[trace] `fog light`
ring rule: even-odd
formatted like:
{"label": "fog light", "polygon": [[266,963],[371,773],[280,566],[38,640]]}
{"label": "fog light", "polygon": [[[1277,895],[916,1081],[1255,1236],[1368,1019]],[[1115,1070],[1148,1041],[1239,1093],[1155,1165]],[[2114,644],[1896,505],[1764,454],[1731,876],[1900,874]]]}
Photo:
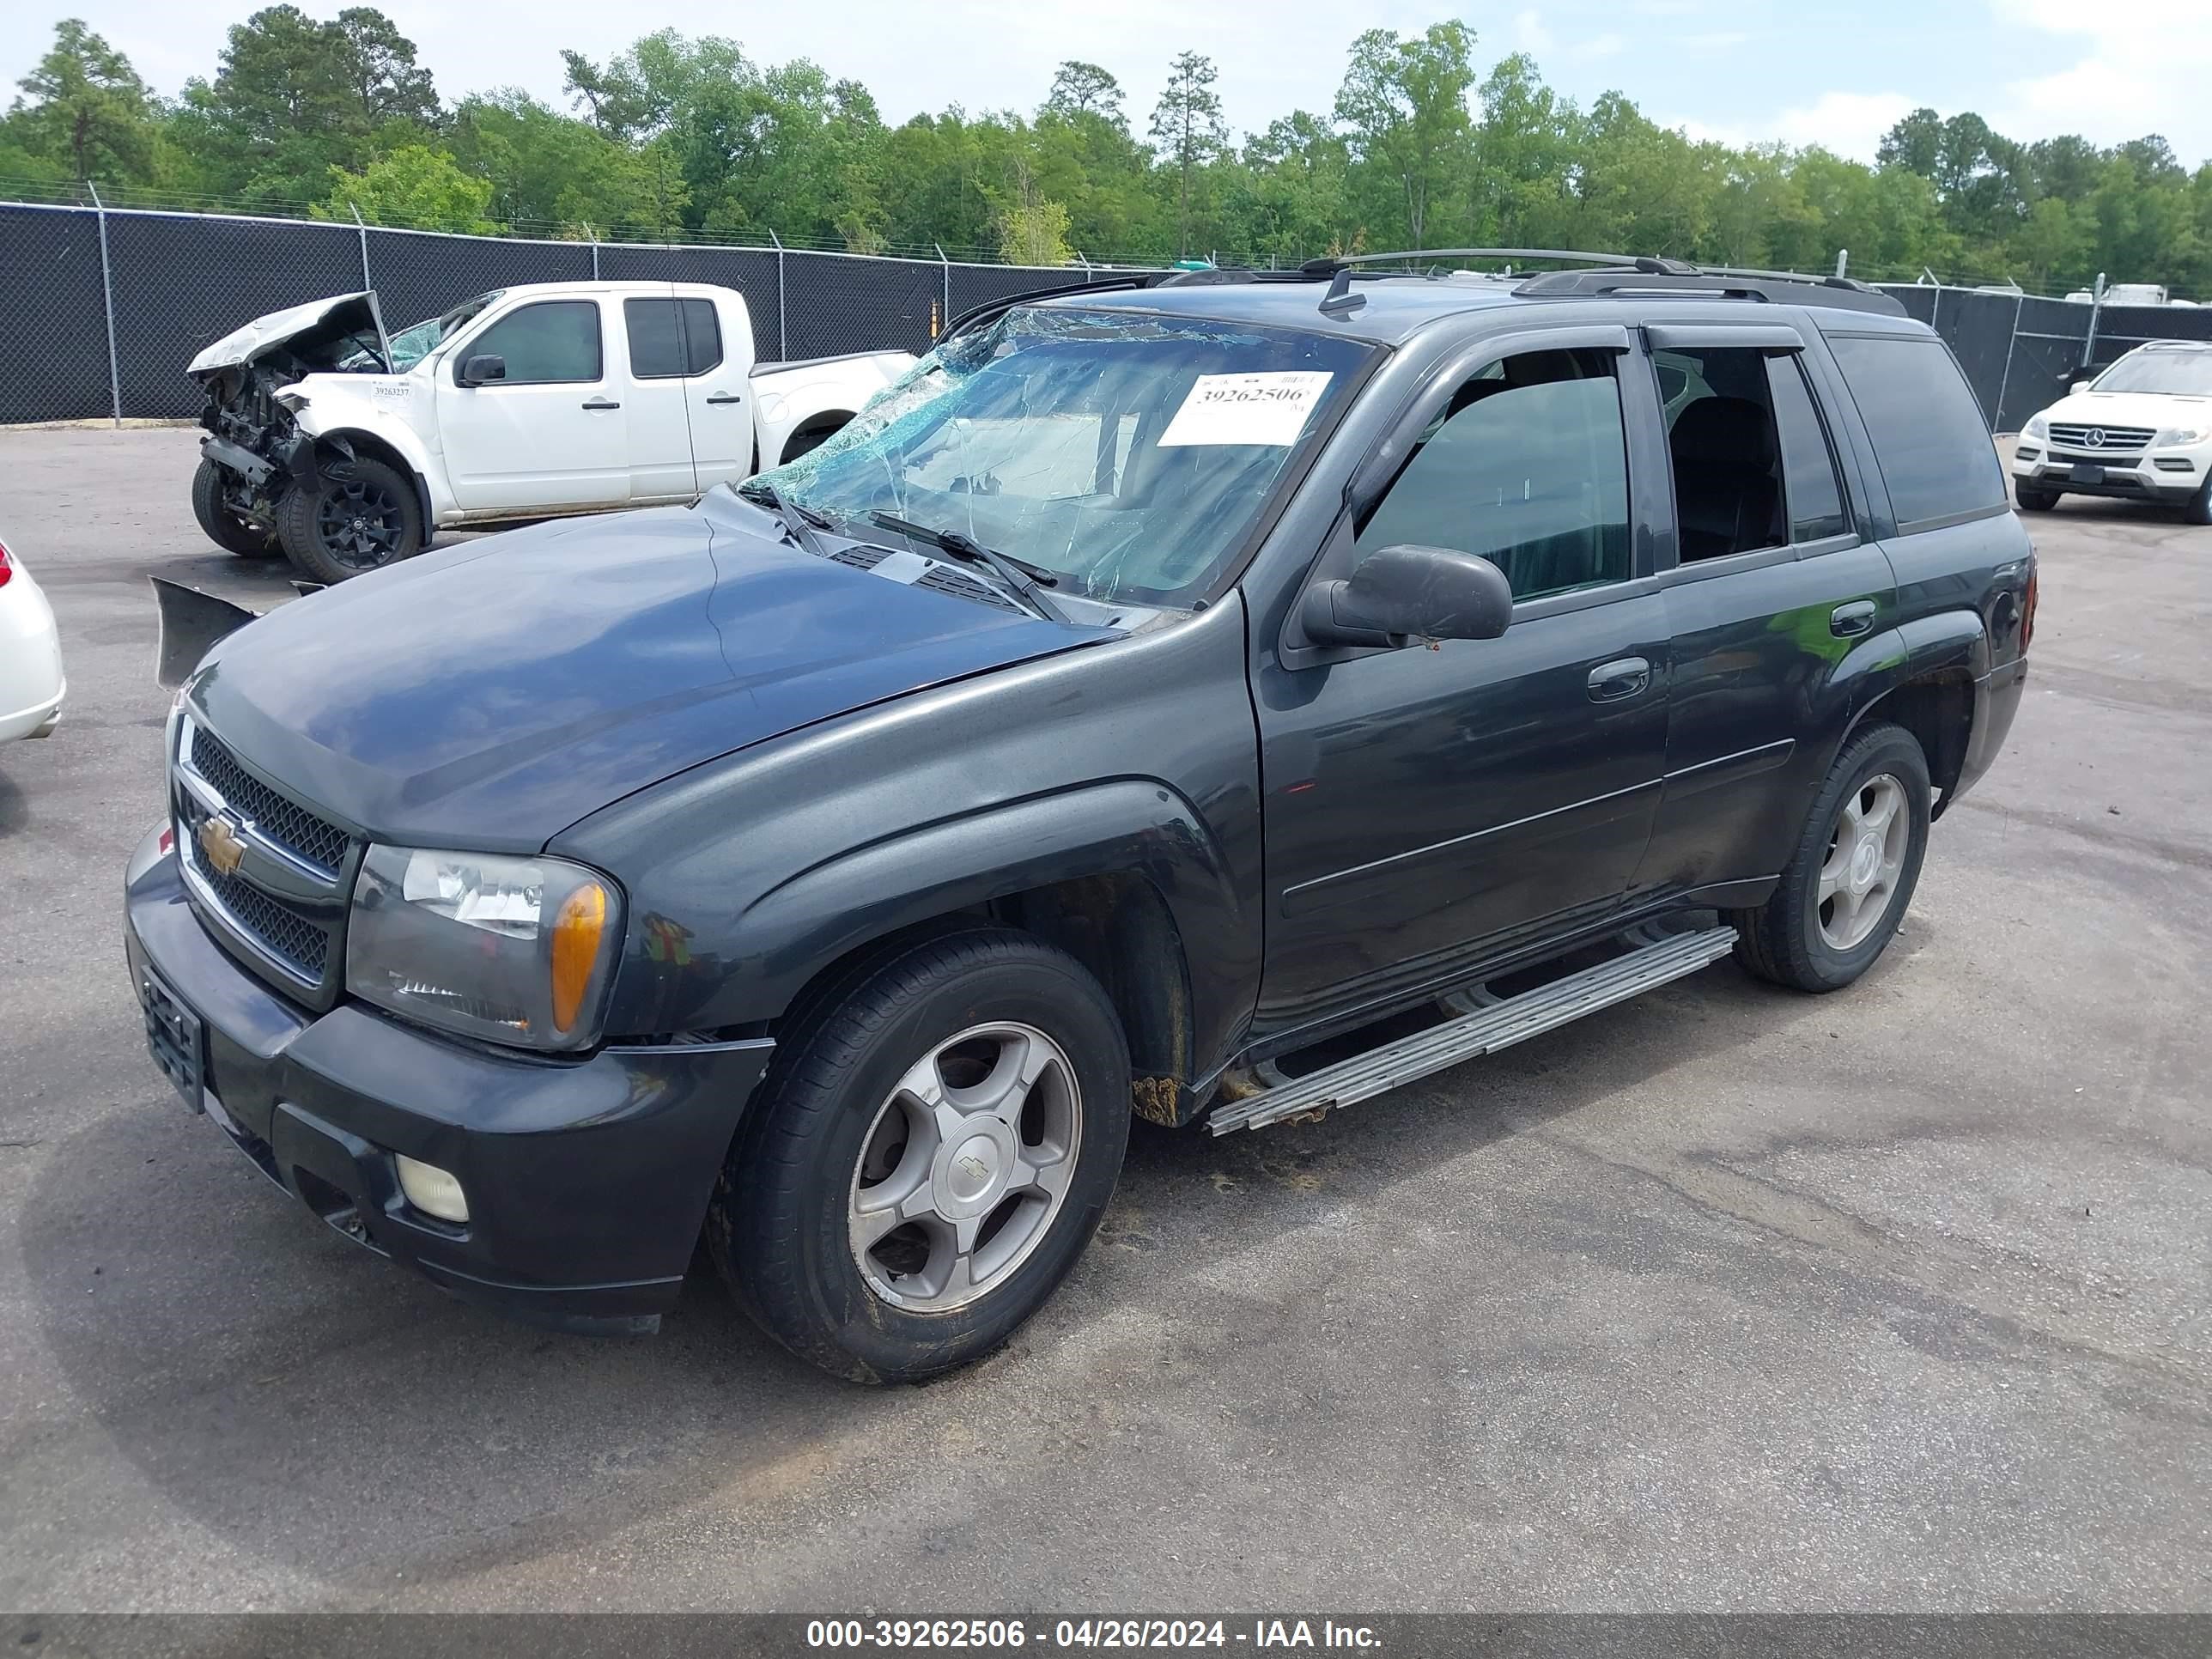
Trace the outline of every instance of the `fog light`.
{"label": "fog light", "polygon": [[447,1170],[396,1153],[395,1158],[400,1186],[410,1205],[433,1217],[456,1224],[465,1224],[470,1218],[466,1200],[458,1179]]}

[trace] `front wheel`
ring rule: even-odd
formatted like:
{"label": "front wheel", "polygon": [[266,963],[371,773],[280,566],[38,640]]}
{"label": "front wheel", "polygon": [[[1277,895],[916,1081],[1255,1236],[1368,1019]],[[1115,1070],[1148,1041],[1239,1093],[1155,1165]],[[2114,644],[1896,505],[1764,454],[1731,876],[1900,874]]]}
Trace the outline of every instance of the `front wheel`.
{"label": "front wheel", "polygon": [[317,480],[295,485],[280,501],[276,515],[284,550],[305,577],[331,585],[413,556],[424,542],[422,509],[410,477],[381,461],[362,458],[349,461],[334,461]]}
{"label": "front wheel", "polygon": [[2014,496],[2020,508],[2025,511],[2041,513],[2053,511],[2058,504],[2061,492],[2034,487],[2017,481],[2014,485]]}
{"label": "front wheel", "polygon": [[196,520],[210,540],[225,550],[242,557],[264,558],[282,556],[284,550],[274,532],[250,522],[231,507],[226,499],[226,471],[212,460],[203,459],[195,473],[190,494]]}
{"label": "front wheel", "polygon": [[1929,834],[1930,785],[1924,756],[1917,741],[1899,726],[1878,723],[1857,733],[1838,756],[1811,811],[1800,842],[1774,892],[1762,907],[1729,913],[1738,931],[1737,960],[1758,977],[1805,992],[1826,992],[1850,984],[1869,968],[1897,931],[1917,881]]}
{"label": "front wheel", "polygon": [[2188,501],[2183,508],[2184,522],[2197,526],[2212,525],[2212,477],[2208,477],[2207,481]]}
{"label": "front wheel", "polygon": [[732,1148],[708,1212],[708,1244],[740,1304],[759,1325],[794,1352],[837,1376],[860,1382],[920,1382],[975,1360],[1000,1346],[1067,1275],[1097,1225],[1117,1181],[1129,1131],[1130,1069],[1123,1032],[1105,991],[1074,958],[1024,933],[980,928],[900,950],[862,969],[794,1023]]}

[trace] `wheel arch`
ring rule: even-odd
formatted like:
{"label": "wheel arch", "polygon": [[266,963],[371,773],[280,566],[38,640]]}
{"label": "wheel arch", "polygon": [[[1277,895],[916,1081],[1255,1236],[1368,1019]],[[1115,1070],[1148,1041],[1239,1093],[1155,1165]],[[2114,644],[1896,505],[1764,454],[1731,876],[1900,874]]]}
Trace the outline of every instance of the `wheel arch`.
{"label": "wheel arch", "polygon": [[1928,761],[1931,784],[1939,794],[1931,816],[1940,817],[1961,777],[1971,743],[1977,705],[1976,685],[1990,671],[1990,647],[1986,628],[1978,611],[1954,611],[1917,619],[1865,643],[1844,660],[1853,690],[1848,719],[1823,763],[1822,775],[1837,753],[1871,721],[1888,721],[1901,726],[1917,740]]}
{"label": "wheel arch", "polygon": [[786,437],[781,447],[779,465],[786,464],[800,457],[840,430],[854,418],[854,411],[841,410],[829,410],[810,415],[795,424]]}
{"label": "wheel arch", "polygon": [[359,427],[340,427],[316,435],[313,440],[318,471],[324,469],[332,456],[347,461],[360,457],[376,459],[398,471],[412,483],[422,521],[423,546],[428,546],[437,524],[425,466],[387,434]]}

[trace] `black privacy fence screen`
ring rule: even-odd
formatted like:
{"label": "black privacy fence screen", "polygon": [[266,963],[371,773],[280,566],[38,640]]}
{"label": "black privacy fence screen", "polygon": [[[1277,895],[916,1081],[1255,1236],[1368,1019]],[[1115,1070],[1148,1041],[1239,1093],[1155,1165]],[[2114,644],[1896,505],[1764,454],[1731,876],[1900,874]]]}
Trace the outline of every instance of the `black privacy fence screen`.
{"label": "black privacy fence screen", "polygon": [[[0,422],[192,417],[201,400],[184,367],[199,349],[254,317],[326,295],[374,289],[387,325],[396,330],[489,289],[523,283],[592,279],[702,282],[727,286],[745,295],[762,357],[785,362],[869,349],[924,350],[945,319],[989,299],[1104,276],[1105,266],[1025,267],[784,249],[481,237],[275,218],[0,202]],[[1883,287],[1951,343],[1995,432],[2014,431],[2081,373],[2150,338],[2212,339],[2212,307],[2108,306],[1923,283]]]}

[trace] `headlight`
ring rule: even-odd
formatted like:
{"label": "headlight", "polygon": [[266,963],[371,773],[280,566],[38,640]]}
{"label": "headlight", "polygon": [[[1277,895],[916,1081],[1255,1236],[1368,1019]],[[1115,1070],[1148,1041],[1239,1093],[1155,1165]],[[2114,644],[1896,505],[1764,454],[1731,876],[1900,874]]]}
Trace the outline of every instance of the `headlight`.
{"label": "headlight", "polygon": [[2040,413],[2028,419],[2023,430],[2022,436],[2039,440],[2045,438],[2047,431],[2046,417]]}
{"label": "headlight", "polygon": [[2189,428],[2171,428],[2160,431],[2153,447],[2184,446],[2196,443],[2205,435],[2202,430]]}
{"label": "headlight", "polygon": [[356,886],[348,933],[346,982],[353,994],[419,1023],[502,1043],[555,1051],[586,1048],[598,1039],[606,985],[623,933],[621,897],[611,880],[565,860],[371,846]]}

